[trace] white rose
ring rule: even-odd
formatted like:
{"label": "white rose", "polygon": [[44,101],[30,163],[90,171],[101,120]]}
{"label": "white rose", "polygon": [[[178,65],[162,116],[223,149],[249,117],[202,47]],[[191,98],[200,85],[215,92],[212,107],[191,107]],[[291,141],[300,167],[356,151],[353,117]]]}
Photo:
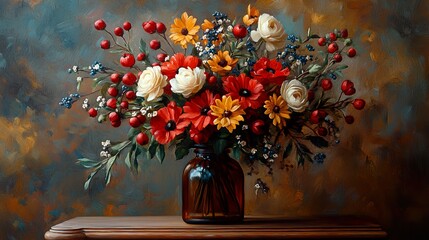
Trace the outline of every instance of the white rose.
{"label": "white rose", "polygon": [[186,98],[187,98],[196,93],[202,88],[205,83],[206,79],[203,69],[197,68],[192,70],[189,66],[188,68],[180,68],[178,72],[173,79],[170,80],[171,88],[172,92],[179,94],[181,94]]}
{"label": "white rose", "polygon": [[139,96],[144,97],[147,101],[151,101],[161,96],[164,92],[163,88],[168,84],[167,80],[167,76],[161,75],[161,69],[158,65],[154,67],[148,67],[142,72],[138,81],[137,91],[136,95]]}
{"label": "white rose", "polygon": [[299,81],[294,79],[288,82],[287,81],[283,82],[282,86],[281,87],[281,95],[291,109],[296,112],[303,112],[308,105],[308,96],[306,87]]}
{"label": "white rose", "polygon": [[268,51],[272,51],[276,50],[285,46],[286,40],[286,34],[282,25],[277,19],[270,15],[265,13],[259,16],[257,31],[253,30],[251,33],[251,37],[253,41],[258,42],[262,37],[266,44],[266,48]]}

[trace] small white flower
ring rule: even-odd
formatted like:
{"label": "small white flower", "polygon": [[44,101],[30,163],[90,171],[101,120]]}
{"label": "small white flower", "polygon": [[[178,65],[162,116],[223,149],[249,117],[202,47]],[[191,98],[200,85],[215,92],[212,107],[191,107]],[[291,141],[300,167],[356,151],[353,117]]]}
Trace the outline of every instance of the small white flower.
{"label": "small white flower", "polygon": [[254,154],[252,155],[256,154],[257,150],[258,149],[252,148],[251,150],[251,154]]}
{"label": "small white flower", "polygon": [[92,68],[92,66],[88,66],[88,69],[91,70]]}
{"label": "small white flower", "polygon": [[100,65],[99,64],[95,64],[93,69],[98,70],[100,69]]}
{"label": "small white flower", "polygon": [[157,111],[153,111],[152,113],[152,117],[158,116],[157,115]]}
{"label": "small white flower", "polygon": [[218,33],[222,32],[223,31],[223,27],[222,26],[217,29]]}
{"label": "small white flower", "polygon": [[96,100],[97,102],[101,101],[102,97],[103,96],[97,96]]}
{"label": "small white flower", "polygon": [[273,158],[277,158],[278,156],[278,154],[273,154]]}
{"label": "small white flower", "polygon": [[78,83],[82,82],[83,78],[79,76],[79,77],[76,78],[76,80]]}
{"label": "small white flower", "polygon": [[133,111],[131,114],[133,118],[134,117],[138,115],[138,112]]}
{"label": "small white flower", "polygon": [[293,61],[294,59],[294,57],[293,56],[289,56],[288,59],[289,61]]}
{"label": "small white flower", "polygon": [[146,115],[147,114],[147,110],[142,108],[140,111],[142,115]]}
{"label": "small white flower", "polygon": [[267,143],[266,145],[265,143],[265,147],[269,149],[271,149],[272,145]]}
{"label": "small white flower", "polygon": [[231,25],[230,25],[227,27],[227,31],[230,32],[233,30],[233,26]]}
{"label": "small white flower", "polygon": [[267,162],[273,163],[274,161],[275,160],[271,158],[267,160],[269,161]]}
{"label": "small white flower", "polygon": [[152,117],[152,113],[147,113],[147,117],[150,118]]}
{"label": "small white flower", "polygon": [[238,140],[241,139],[241,135],[236,135],[236,139]]}
{"label": "small white flower", "polygon": [[306,60],[310,60],[311,58],[308,54],[306,57]]}
{"label": "small white flower", "polygon": [[[204,40],[207,38],[206,35],[203,35],[202,38]],[[207,29],[206,31],[208,31]]]}
{"label": "small white flower", "polygon": [[105,140],[107,141],[102,141],[101,143],[103,147],[109,147],[111,145],[111,141],[109,140]]}
{"label": "small white flower", "polygon": [[168,54],[167,58],[166,56],[164,61],[169,61],[170,57]]}
{"label": "small white flower", "polygon": [[257,189],[261,188],[260,184],[257,183],[253,186]]}
{"label": "small white flower", "polygon": [[212,53],[210,53],[209,56],[211,58],[213,58],[214,54]]}
{"label": "small white flower", "polygon": [[242,130],[247,130],[248,129],[248,125],[243,125],[242,128]]}
{"label": "small white flower", "polygon": [[223,23],[223,21],[222,20],[218,20],[217,22],[219,25]]}
{"label": "small white flower", "polygon": [[296,60],[296,64],[299,65],[301,65],[301,61],[300,60]]}
{"label": "small white flower", "polygon": [[207,64],[207,60],[203,60],[202,62],[204,65]]}
{"label": "small white flower", "polygon": [[246,144],[246,141],[242,141],[239,143],[242,147],[246,146],[247,142]]}
{"label": "small white flower", "polygon": [[99,101],[99,105],[100,109],[102,106],[103,108],[105,104],[102,100],[100,103]]}
{"label": "small white flower", "polygon": [[82,108],[86,110],[89,106],[87,103],[83,103],[82,106]]}
{"label": "small white flower", "polygon": [[266,154],[263,154],[264,159],[268,159],[270,157]]}
{"label": "small white flower", "polygon": [[74,73],[78,72],[78,68],[79,70],[78,65],[77,67],[76,65],[72,67],[73,72],[76,72]]}

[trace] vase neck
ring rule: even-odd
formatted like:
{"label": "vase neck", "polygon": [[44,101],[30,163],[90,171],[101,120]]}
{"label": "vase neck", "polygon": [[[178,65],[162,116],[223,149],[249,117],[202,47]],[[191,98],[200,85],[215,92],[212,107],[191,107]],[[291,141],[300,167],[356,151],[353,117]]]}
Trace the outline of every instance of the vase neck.
{"label": "vase neck", "polygon": [[205,160],[213,160],[216,158],[216,154],[215,154],[213,149],[211,146],[205,145],[196,145],[194,151],[197,157],[203,158]]}

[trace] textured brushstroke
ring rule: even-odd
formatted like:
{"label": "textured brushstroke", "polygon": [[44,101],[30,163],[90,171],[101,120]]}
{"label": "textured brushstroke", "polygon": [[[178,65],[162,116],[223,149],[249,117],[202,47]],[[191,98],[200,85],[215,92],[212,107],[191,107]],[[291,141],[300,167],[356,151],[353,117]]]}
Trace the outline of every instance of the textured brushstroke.
{"label": "textured brushstroke", "polygon": [[[141,30],[141,23],[151,18],[168,23],[184,11],[191,12],[201,21],[215,10],[222,11],[240,20],[245,13],[248,3],[233,1],[97,1],[12,0],[0,2],[0,217],[0,236],[5,239],[42,239],[43,234],[51,225],[75,216],[84,215],[152,215],[180,213],[180,174],[187,160],[176,161],[169,155],[162,166],[156,161],[143,162],[140,176],[131,175],[124,164],[116,164],[112,181],[106,189],[102,184],[102,179],[97,179],[88,193],[82,189],[87,172],[75,164],[75,159],[83,156],[96,157],[101,141],[125,133],[120,130],[105,132],[106,126],[98,125],[83,112],[77,104],[69,112],[59,108],[58,103],[62,96],[74,90],[74,79],[65,71],[74,64],[90,65],[95,59],[109,65],[118,60],[97,47],[104,36],[93,29],[93,21],[103,17],[110,27],[121,25],[124,20],[129,20],[133,25],[134,40],[151,38]],[[309,26],[316,32],[328,32],[335,28],[348,28],[359,54],[344,73],[356,83],[359,96],[367,100],[367,108],[361,112],[350,110],[356,119],[356,124],[343,129],[340,144],[328,151],[324,165],[306,165],[304,169],[279,170],[267,180],[271,187],[269,196],[255,195],[251,185],[257,178],[265,175],[247,177],[246,214],[277,214],[295,216],[322,214],[355,214],[372,216],[381,222],[394,239],[415,239],[423,234],[429,221],[429,166],[428,162],[429,130],[428,118],[429,42],[429,1],[371,1],[367,0],[331,1],[250,1],[263,12],[268,12],[278,17],[288,33],[304,35]]]}

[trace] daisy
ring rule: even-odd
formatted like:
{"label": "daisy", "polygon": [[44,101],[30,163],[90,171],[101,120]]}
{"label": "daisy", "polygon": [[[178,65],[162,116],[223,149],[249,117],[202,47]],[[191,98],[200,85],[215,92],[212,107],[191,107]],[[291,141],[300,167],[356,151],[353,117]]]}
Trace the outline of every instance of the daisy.
{"label": "daisy", "polygon": [[217,117],[214,121],[214,123],[217,127],[218,130],[223,127],[227,128],[230,133],[234,130],[239,123],[239,121],[244,121],[243,115],[246,113],[242,110],[238,99],[234,100],[229,96],[222,96],[222,100],[218,99],[215,100],[215,104],[210,107],[212,111],[211,114]]}
{"label": "daisy", "polygon": [[186,119],[191,122],[194,127],[199,131],[203,130],[205,128],[209,125],[213,125],[213,122],[216,117],[211,114],[212,110],[211,111],[210,106],[215,104],[215,99],[219,99],[219,95],[215,95],[211,92],[209,90],[205,90],[205,91],[184,104],[183,108],[184,112],[181,117],[182,118]]}
{"label": "daisy", "polygon": [[176,106],[176,102],[170,102],[167,106],[162,108],[157,111],[157,115],[151,119],[150,123],[151,127],[151,132],[157,142],[161,144],[166,144],[170,142],[178,135],[184,132],[185,128],[189,125],[189,121],[180,118],[182,111],[181,107]]}
{"label": "daisy", "polygon": [[290,113],[292,113],[288,110],[288,106],[286,102],[281,96],[277,97],[277,95],[273,93],[273,96],[270,96],[268,101],[267,99],[265,102],[264,108],[266,109],[264,113],[265,114],[269,116],[269,118],[273,120],[273,125],[278,126],[281,130],[285,125],[286,127],[286,119],[290,119]]}
{"label": "daisy", "polygon": [[197,33],[200,27],[201,26],[195,25],[197,20],[197,19],[192,16],[187,16],[189,15],[185,12],[184,12],[179,20],[179,18],[174,19],[174,23],[171,25],[170,32],[171,32],[170,39],[176,44],[180,44],[182,48],[186,49],[187,48],[187,44],[190,43],[194,45],[198,39],[198,37]]}
{"label": "daisy", "polygon": [[243,73],[237,77],[233,76],[229,76],[225,78],[224,77],[223,86],[226,92],[228,92],[227,96],[231,96],[233,100],[234,99],[238,99],[242,108],[245,109],[249,107],[255,109],[256,109],[262,105],[261,99],[261,95],[264,89],[262,84],[259,83],[258,80],[249,78]]}
{"label": "daisy", "polygon": [[285,67],[287,68],[282,69],[282,64],[274,59],[271,60],[265,57],[263,57],[257,61],[253,67],[253,71],[251,73],[252,77],[256,78],[261,84],[266,85],[272,83],[277,85],[281,85],[285,79],[289,76],[290,72],[289,68]]}
{"label": "daisy", "polygon": [[238,59],[234,59],[230,57],[229,52],[227,51],[222,52],[220,49],[217,54],[214,55],[212,59],[207,61],[212,71],[221,75],[225,75],[233,69],[238,61]]}

